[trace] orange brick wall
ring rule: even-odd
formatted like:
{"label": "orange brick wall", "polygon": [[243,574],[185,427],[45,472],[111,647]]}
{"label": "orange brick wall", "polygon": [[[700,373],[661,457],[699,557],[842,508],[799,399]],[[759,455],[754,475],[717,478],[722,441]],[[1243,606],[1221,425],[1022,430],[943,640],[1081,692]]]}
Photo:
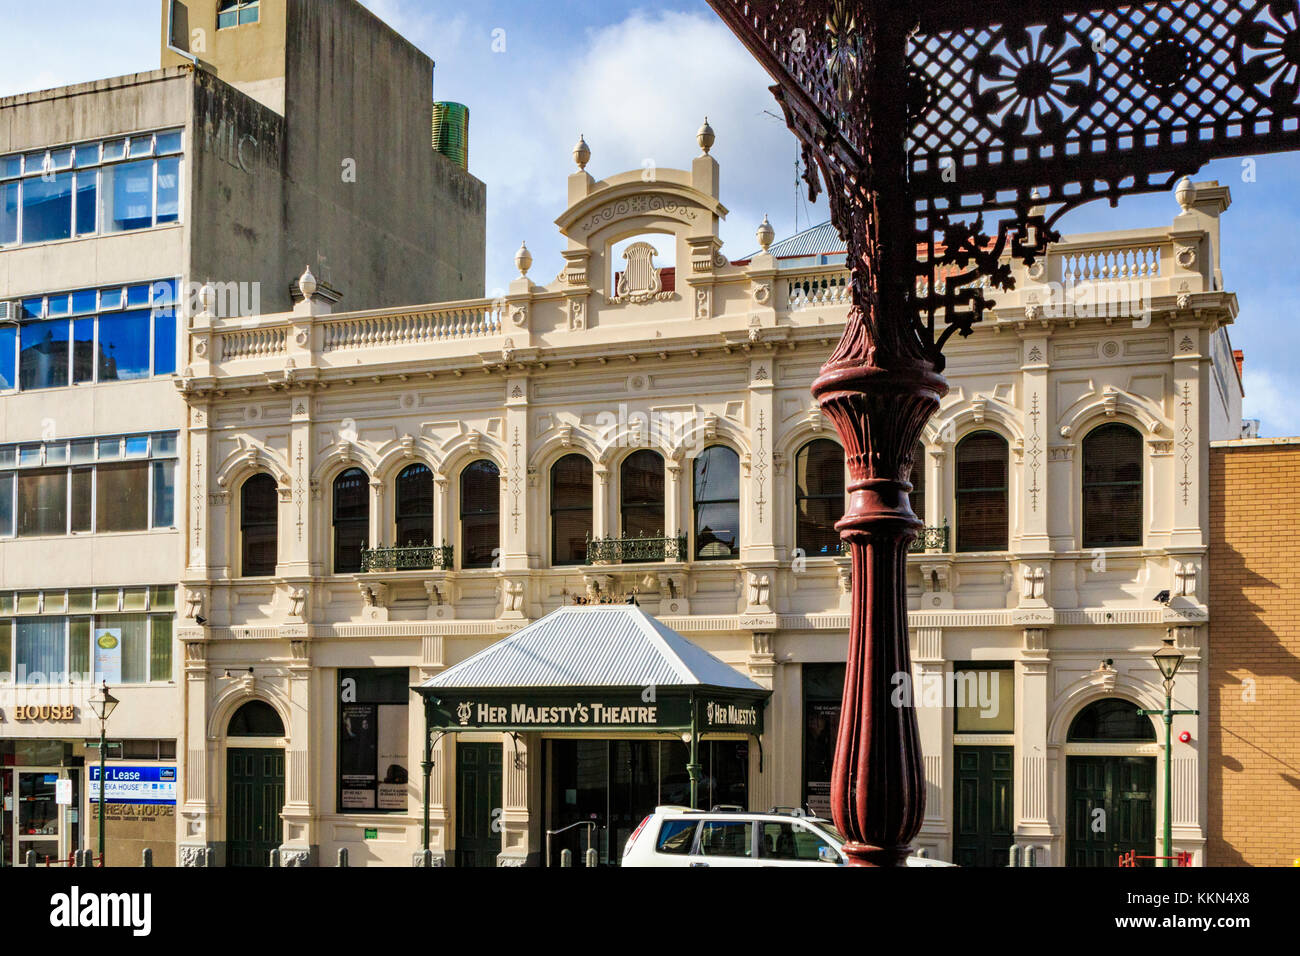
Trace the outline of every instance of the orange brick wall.
{"label": "orange brick wall", "polygon": [[[1210,461],[1209,658],[1208,780],[1209,788],[1207,863],[1211,865],[1291,865],[1300,855],[1300,444],[1212,448]],[[1254,700],[1247,699],[1252,680]]]}

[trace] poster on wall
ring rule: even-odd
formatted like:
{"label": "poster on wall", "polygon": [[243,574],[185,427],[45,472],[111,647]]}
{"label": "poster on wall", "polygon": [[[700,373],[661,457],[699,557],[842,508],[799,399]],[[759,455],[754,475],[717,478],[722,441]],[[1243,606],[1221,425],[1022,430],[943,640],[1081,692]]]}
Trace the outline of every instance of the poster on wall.
{"label": "poster on wall", "polygon": [[375,809],[378,756],[378,708],[372,704],[344,704],[341,709],[340,767],[341,783],[341,801],[344,809]]}
{"label": "poster on wall", "polygon": [[385,810],[407,810],[407,773],[406,767],[407,705],[379,705],[378,710],[378,808]]}
{"label": "poster on wall", "polygon": [[[130,804],[175,806],[177,773],[175,766],[108,766],[106,772],[105,800],[109,804]],[[93,765],[88,768],[88,795],[90,802],[98,802],[100,797],[100,767]]]}
{"label": "poster on wall", "polygon": [[842,706],[840,701],[807,701],[805,705],[805,776],[806,780],[805,803],[812,814],[829,818],[831,812],[830,793],[836,739]]}
{"label": "poster on wall", "polygon": [[94,634],[94,667],[97,681],[106,682],[114,685],[122,683],[122,628],[96,628]]}

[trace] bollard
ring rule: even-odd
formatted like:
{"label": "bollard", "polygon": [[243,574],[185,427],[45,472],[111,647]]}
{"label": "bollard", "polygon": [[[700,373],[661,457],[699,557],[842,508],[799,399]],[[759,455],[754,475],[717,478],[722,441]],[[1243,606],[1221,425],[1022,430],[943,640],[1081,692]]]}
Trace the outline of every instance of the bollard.
{"label": "bollard", "polygon": [[585,865],[588,867],[597,867],[599,864],[599,854],[595,847],[589,847],[586,852],[586,860]]}
{"label": "bollard", "polygon": [[1008,866],[1013,867],[1018,867],[1022,866],[1022,847],[1018,844],[1012,844],[1009,849],[1009,859]]}
{"label": "bollard", "polygon": [[569,849],[565,849],[561,851],[560,862],[560,867],[565,868],[571,868],[573,865],[573,852]]}
{"label": "bollard", "polygon": [[343,868],[347,868],[349,864],[348,861],[348,851],[346,847],[341,847],[338,851],[338,867]]}
{"label": "bollard", "polygon": [[1035,867],[1038,847],[1035,845],[1029,845],[1025,850],[1025,861],[1023,865],[1029,867]]}
{"label": "bollard", "polygon": [[272,868],[276,868],[280,867],[280,853],[279,849],[273,849],[270,853],[270,865]]}
{"label": "bollard", "polygon": [[28,850],[25,856],[25,865],[33,869],[36,865],[36,859],[34,851]]}
{"label": "bollard", "polygon": [[206,847],[203,852],[202,859],[203,857],[203,868],[211,868],[213,864],[213,851],[211,847]]}
{"label": "bollard", "polygon": [[145,848],[142,852],[142,866],[145,868],[153,868],[153,854],[151,848]]}

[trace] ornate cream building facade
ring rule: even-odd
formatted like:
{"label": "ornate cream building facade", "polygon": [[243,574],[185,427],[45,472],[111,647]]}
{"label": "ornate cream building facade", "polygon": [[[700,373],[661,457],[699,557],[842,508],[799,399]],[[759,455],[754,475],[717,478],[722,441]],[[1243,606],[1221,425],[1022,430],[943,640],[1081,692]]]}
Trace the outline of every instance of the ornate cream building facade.
{"label": "ornate cream building facade", "polygon": [[[707,126],[690,169],[592,177],[581,141],[559,225],[565,266],[556,278],[535,280],[526,247],[516,257],[520,274],[502,298],[338,314],[312,292],[293,311],[241,320],[194,316],[178,386],[189,410],[181,445],[188,487],[177,514],[186,542],[178,639],[183,646],[185,736],[178,841],[182,863],[250,861],[275,846],[286,864],[332,864],[344,848],[352,865],[410,865],[421,846],[423,713],[409,689],[565,604],[629,600],[772,692],[761,737],[718,735],[704,760],[709,803],[823,808],[848,621],[847,567],[830,526],[844,505],[842,451],[808,390],[846,321],[844,250],[821,229],[773,246],[770,226],[758,231],[763,252],[735,261],[721,251],[722,185]],[[917,702],[929,795],[919,846],[933,856],[974,865],[1006,863],[1012,843],[1021,862],[1112,864],[1120,851],[1155,852],[1162,797],[1154,723],[1132,711],[1162,704],[1161,680],[1150,656],[1171,628],[1188,659],[1177,679],[1176,703],[1204,710],[1208,443],[1239,433],[1241,385],[1226,333],[1237,309],[1218,272],[1218,217],[1230,204],[1227,188],[1183,183],[1173,223],[1147,230],[1066,237],[968,337],[950,346],[949,393],[917,453],[914,504],[927,526],[909,563],[913,675],[896,683]],[[433,748],[430,844],[439,863],[541,864],[574,836],[546,832],[598,817],[597,851],[611,863],[647,807],[680,800],[680,741],[644,730],[583,732],[439,735]],[[1173,758],[1175,847],[1200,863],[1207,820],[1202,718],[1178,717]]]}

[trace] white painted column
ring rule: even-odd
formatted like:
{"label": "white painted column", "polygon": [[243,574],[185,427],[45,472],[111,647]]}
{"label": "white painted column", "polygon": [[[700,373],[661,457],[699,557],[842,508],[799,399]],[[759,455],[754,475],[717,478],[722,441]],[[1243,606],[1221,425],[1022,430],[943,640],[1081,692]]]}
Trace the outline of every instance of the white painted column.
{"label": "white painted column", "polygon": [[1023,632],[1023,648],[1015,668],[1016,695],[1015,716],[1015,769],[1014,842],[1022,847],[1037,845],[1036,866],[1053,865],[1051,850],[1053,830],[1049,807],[1047,732],[1050,696],[1049,678],[1050,666],[1046,628],[1026,628]]}
{"label": "white painted column", "polygon": [[945,732],[950,710],[946,707],[920,706],[924,688],[929,681],[944,681],[946,672],[942,628],[913,628],[913,675],[912,698],[915,705],[925,773],[926,803],[922,826],[913,848],[926,847],[932,858],[951,860],[952,830],[948,809],[951,803],[945,783],[951,776],[950,760],[951,746]]}

